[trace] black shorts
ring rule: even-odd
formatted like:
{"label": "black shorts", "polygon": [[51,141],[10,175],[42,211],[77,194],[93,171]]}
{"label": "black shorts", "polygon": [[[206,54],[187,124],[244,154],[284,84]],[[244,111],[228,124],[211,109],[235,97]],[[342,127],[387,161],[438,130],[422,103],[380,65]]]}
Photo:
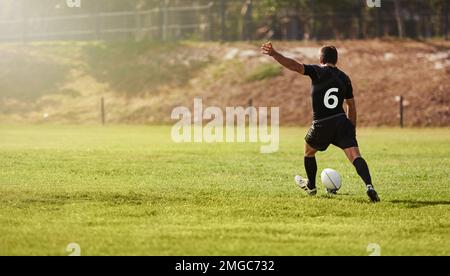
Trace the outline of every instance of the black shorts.
{"label": "black shorts", "polygon": [[317,122],[314,122],[311,128],[306,135],[305,140],[310,146],[319,151],[324,151],[332,144],[342,149],[345,149],[353,147],[358,147],[358,143],[356,137],[356,132],[355,128],[350,120],[343,113],[343,115]]}

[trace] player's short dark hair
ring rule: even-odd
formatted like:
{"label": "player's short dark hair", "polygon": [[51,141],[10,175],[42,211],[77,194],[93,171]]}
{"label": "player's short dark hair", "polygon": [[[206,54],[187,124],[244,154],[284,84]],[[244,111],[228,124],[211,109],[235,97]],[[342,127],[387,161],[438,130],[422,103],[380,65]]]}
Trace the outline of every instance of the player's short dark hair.
{"label": "player's short dark hair", "polygon": [[321,57],[321,61],[325,64],[329,63],[333,64],[337,64],[338,58],[338,53],[336,47],[332,46],[325,46],[321,48],[320,53]]}

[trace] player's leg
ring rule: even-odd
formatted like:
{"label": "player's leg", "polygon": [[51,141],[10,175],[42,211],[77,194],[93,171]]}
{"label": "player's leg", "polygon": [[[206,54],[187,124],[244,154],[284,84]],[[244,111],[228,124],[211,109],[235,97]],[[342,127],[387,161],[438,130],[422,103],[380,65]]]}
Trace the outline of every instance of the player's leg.
{"label": "player's leg", "polygon": [[334,131],[333,126],[329,126],[329,125],[325,123],[315,124],[310,128],[305,138],[305,145],[304,164],[307,175],[307,178],[303,178],[300,176],[296,176],[295,179],[296,184],[310,195],[315,195],[317,192],[316,183],[317,165],[315,156],[318,151],[325,151],[331,143],[333,132]]}
{"label": "player's leg", "polygon": [[317,187],[316,186],[317,164],[315,154],[316,156],[317,150],[312,147],[307,143],[305,143],[304,165],[307,174],[308,180],[308,188],[310,189],[314,189]]}
{"label": "player's leg", "polygon": [[356,132],[355,128],[349,119],[345,118],[339,122],[338,132],[335,139],[334,144],[343,149],[345,153],[350,161],[354,166],[358,174],[362,179],[366,185],[367,189],[367,194],[372,202],[376,202],[380,201],[378,196],[373,186],[369,168],[366,162],[362,157],[359,150],[358,143],[356,136]]}
{"label": "player's leg", "polygon": [[369,197],[373,202],[377,202],[380,201],[379,197],[374,189],[371,177],[369,168],[366,161],[365,160],[361,155],[358,147],[350,147],[350,148],[343,149],[345,153],[350,162],[353,164],[358,174],[364,182],[367,188],[367,193]]}
{"label": "player's leg", "polygon": [[354,166],[358,174],[362,179],[366,185],[366,186],[371,185],[372,185],[372,182],[370,172],[367,164],[365,160],[362,158],[358,147],[353,147],[345,149],[344,150],[344,151],[346,155],[349,160]]}
{"label": "player's leg", "polygon": [[306,142],[305,144],[304,165],[307,175],[307,179],[303,178],[299,175],[295,176],[295,181],[298,186],[304,190],[310,195],[314,195],[317,193],[316,184],[317,164],[315,156],[317,150],[315,149]]}

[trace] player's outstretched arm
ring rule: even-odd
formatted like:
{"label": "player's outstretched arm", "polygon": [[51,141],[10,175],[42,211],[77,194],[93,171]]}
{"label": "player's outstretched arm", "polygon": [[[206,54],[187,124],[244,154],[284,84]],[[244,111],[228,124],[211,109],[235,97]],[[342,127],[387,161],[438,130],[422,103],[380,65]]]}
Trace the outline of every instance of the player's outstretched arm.
{"label": "player's outstretched arm", "polygon": [[347,106],[347,116],[354,126],[356,127],[357,121],[357,117],[356,104],[354,98],[350,99],[346,99],[345,102]]}
{"label": "player's outstretched arm", "polygon": [[303,75],[305,71],[304,66],[304,65],[294,60],[295,59],[288,58],[284,56],[275,50],[271,42],[266,42],[268,43],[263,44],[261,48],[261,53],[264,54],[271,56],[282,65],[288,69],[299,73]]}

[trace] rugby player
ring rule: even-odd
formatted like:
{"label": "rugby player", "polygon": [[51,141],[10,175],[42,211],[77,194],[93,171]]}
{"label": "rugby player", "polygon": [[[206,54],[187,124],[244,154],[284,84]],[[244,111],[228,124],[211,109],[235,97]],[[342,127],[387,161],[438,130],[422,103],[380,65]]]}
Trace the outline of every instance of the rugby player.
{"label": "rugby player", "polygon": [[[320,64],[316,65],[306,65],[284,56],[275,50],[271,42],[262,45],[261,52],[272,57],[283,66],[302,75],[309,76],[312,81],[312,90],[311,95],[312,99],[313,119],[312,126],[308,132],[305,139],[305,147],[304,162],[307,178],[299,176],[295,176],[295,180],[296,184],[312,196],[317,195],[316,180],[317,169],[316,154],[319,151],[325,151],[332,144],[342,149],[366,185],[368,198],[373,202],[380,202],[379,197],[373,185],[368,165],[361,155],[356,137],[357,114],[352,85],[350,78],[336,66],[338,61],[338,50],[333,46],[325,46],[320,49]],[[327,192],[335,194],[337,190],[327,190]],[[346,106],[346,113],[344,110],[344,102]]]}

